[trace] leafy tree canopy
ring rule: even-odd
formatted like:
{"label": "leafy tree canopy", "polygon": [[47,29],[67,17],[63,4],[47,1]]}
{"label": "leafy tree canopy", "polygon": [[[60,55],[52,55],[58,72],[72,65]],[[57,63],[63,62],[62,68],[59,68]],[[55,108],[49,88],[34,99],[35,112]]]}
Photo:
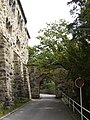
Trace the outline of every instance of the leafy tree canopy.
{"label": "leafy tree canopy", "polygon": [[[74,22],[70,23],[68,26],[70,32],[72,32],[73,37],[72,41],[75,43],[73,44],[78,43],[78,47],[79,49],[77,53],[76,54],[76,58],[75,56],[74,61],[76,60],[78,62],[74,62],[76,66],[71,70],[71,72],[73,75],[74,76],[78,73],[85,82],[83,89],[83,98],[87,98],[85,99],[83,99],[83,106],[84,104],[86,108],[90,110],[90,105],[89,107],[90,99],[90,93],[89,95],[90,89],[90,0],[73,0],[68,3],[70,6],[72,3],[73,7],[70,11],[71,11],[71,13],[75,18]],[[75,15],[78,14],[77,16]],[[69,56],[71,53],[70,51],[70,53]],[[74,50],[75,52],[75,49]],[[71,60],[72,62],[72,59]],[[90,116],[89,117],[90,119]]]}
{"label": "leafy tree canopy", "polygon": [[[55,23],[53,23],[47,24],[47,27],[42,30],[39,31],[39,36],[36,38],[40,40],[40,45],[36,46],[32,48],[29,48],[30,54],[31,55],[30,58],[32,58],[32,62],[31,63],[31,59],[29,63],[29,64],[33,64],[33,62],[35,66],[36,65],[40,67],[49,68],[55,67],[55,65],[63,66],[61,60],[62,62],[62,60],[64,57],[65,53],[64,53],[66,50],[66,45],[69,39],[69,35],[67,27],[67,24],[65,20],[61,20],[57,22],[56,20]],[[34,54],[31,54],[32,53]]]}

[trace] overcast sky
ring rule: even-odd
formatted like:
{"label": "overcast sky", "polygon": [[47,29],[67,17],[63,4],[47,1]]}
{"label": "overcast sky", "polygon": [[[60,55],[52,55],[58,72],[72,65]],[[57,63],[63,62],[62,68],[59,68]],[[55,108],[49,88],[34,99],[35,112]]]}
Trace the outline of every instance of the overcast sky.
{"label": "overcast sky", "polygon": [[56,20],[58,21],[60,19],[67,19],[65,20],[70,21],[71,19],[70,13],[69,12],[70,8],[66,5],[68,3],[66,2],[71,0],[22,0],[21,1],[22,5],[27,19],[27,24],[28,30],[30,34],[31,38],[29,41],[29,45],[32,46],[36,45],[40,42],[34,38],[37,37],[37,33],[40,29],[45,27],[46,25],[46,23],[53,22]]}

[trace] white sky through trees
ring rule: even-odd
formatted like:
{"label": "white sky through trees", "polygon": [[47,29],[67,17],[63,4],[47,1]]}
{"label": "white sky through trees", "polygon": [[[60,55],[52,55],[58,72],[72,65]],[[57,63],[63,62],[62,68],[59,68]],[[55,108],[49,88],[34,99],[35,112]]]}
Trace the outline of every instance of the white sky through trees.
{"label": "white sky through trees", "polygon": [[39,30],[44,28],[46,25],[46,23],[54,22],[55,20],[58,21],[60,19],[67,19],[65,20],[70,21],[72,20],[69,12],[70,9],[68,5],[67,7],[67,2],[71,0],[21,0],[22,6],[24,10],[27,20],[27,24],[28,30],[30,34],[31,38],[29,41],[29,45],[32,46],[39,44],[39,41],[34,37],[37,37],[38,34],[37,34]]}

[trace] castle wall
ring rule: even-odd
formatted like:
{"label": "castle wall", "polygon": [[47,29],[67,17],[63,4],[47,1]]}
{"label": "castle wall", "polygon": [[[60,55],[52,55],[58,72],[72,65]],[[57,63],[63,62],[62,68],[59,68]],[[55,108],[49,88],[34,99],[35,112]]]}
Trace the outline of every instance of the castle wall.
{"label": "castle wall", "polygon": [[[20,100],[24,99],[24,97],[29,98],[30,96],[30,90],[29,86],[30,86],[28,74],[28,69],[25,74],[24,71],[25,73],[24,66],[27,70],[26,64],[27,64],[28,60],[28,40],[30,37],[27,30],[26,25],[26,19],[22,10],[22,8],[19,0],[0,0],[0,101],[3,101],[5,104],[5,101],[8,101],[8,105],[13,102],[20,98]],[[26,93],[28,94],[26,95],[25,95]],[[26,73],[26,77],[25,76]],[[28,91],[28,93],[26,92]]]}

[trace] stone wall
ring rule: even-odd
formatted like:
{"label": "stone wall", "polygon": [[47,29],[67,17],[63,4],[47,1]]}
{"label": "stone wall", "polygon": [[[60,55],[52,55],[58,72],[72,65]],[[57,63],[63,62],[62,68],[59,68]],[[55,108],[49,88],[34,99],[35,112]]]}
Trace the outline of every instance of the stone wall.
{"label": "stone wall", "polygon": [[0,0],[0,101],[2,101],[5,105],[9,106],[17,100],[21,100],[25,98],[29,99],[31,95],[30,94],[30,86],[28,72],[26,64],[27,64],[28,60],[28,40],[30,37],[26,27],[26,21],[27,21],[25,17],[24,12],[22,8],[21,4],[19,0]]}

